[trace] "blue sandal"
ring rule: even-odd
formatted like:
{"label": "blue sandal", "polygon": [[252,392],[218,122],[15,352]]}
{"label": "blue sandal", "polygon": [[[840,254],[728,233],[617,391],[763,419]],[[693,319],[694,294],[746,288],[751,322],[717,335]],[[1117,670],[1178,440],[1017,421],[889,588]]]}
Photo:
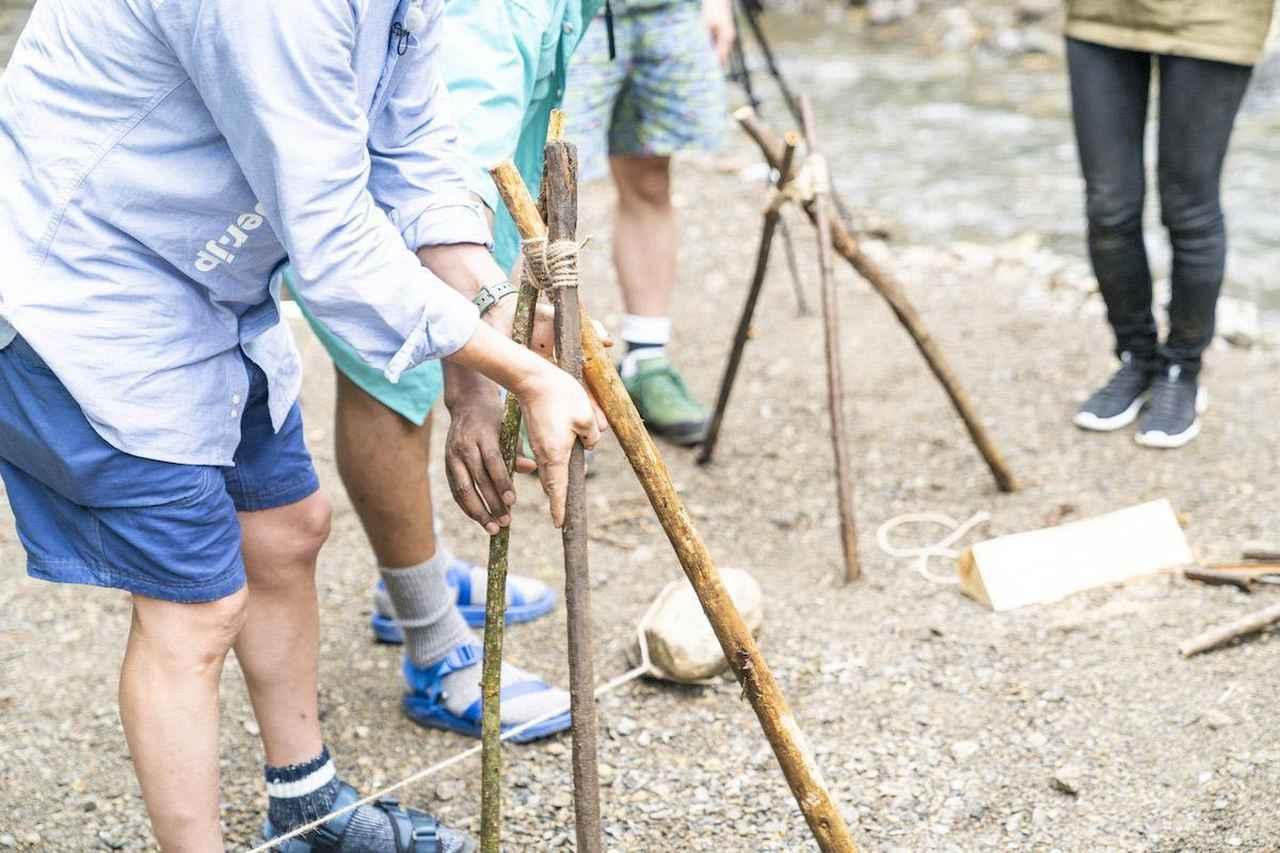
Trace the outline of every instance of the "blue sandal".
{"label": "blue sandal", "polygon": [[[376,801],[373,805],[389,817],[395,838],[396,849],[386,853],[473,853],[478,849],[475,840],[463,833],[441,827],[433,817],[421,811],[403,808],[396,799],[384,798]],[[277,848],[281,853],[334,853],[340,849],[354,811],[336,817],[302,837],[289,839]],[[361,798],[354,788],[344,782],[331,808],[337,810],[356,802]],[[263,839],[269,841],[279,835],[268,819],[263,826]]]}
{"label": "blue sandal", "polygon": [[[474,628],[483,627],[485,620],[485,604],[477,601],[473,595],[472,566],[464,561],[456,559],[449,567],[446,574],[446,582],[457,591],[457,605],[467,624]],[[543,594],[531,600],[526,600],[517,585],[508,584],[507,594],[508,602],[505,615],[507,624],[526,623],[546,615],[554,609],[557,599],[555,591],[545,585]],[[403,632],[393,617],[379,613],[376,608],[370,622],[376,640],[382,643],[403,644]],[[378,586],[383,589],[383,584],[379,580]]]}
{"label": "blue sandal", "polygon": [[[404,676],[410,689],[403,698],[402,709],[411,720],[426,727],[443,729],[475,738],[481,738],[482,699],[477,699],[459,716],[450,712],[444,704],[443,678],[448,674],[481,664],[483,649],[478,644],[458,645],[444,660],[428,668],[419,668],[406,658],[403,667]],[[518,743],[527,743],[551,736],[571,728],[571,712],[567,709],[562,713],[522,732],[509,740]],[[535,678],[504,687],[500,695],[500,702],[553,688],[541,680]],[[517,726],[505,724],[501,727],[504,733]]]}

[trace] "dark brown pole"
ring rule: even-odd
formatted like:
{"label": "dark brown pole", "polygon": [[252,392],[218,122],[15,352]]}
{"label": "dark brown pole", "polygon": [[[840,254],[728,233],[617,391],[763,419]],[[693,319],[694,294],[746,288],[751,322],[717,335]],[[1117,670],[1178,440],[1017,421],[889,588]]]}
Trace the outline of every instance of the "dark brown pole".
{"label": "dark brown pole", "polygon": [[[919,314],[906,296],[900,283],[863,252],[857,240],[838,218],[832,217],[829,226],[833,248],[882,296],[910,336],[948,396],[992,474],[1000,491],[1008,493],[1018,490],[1016,480],[977,414],[970,398],[926,328]],[[782,157],[783,145],[778,136],[762,123],[750,107],[742,107],[735,113],[735,117],[744,130],[759,146],[770,164],[776,167]],[[813,204],[804,206],[811,219],[815,218]]]}
{"label": "dark brown pole", "polygon": [[853,482],[845,424],[844,389],[841,355],[838,295],[836,291],[833,271],[830,220],[829,176],[816,137],[816,129],[811,104],[807,96],[801,96],[800,105],[813,181],[814,198],[812,208],[818,235],[821,295],[828,385],[828,400],[837,490],[837,499],[846,584],[862,577],[858,553]]}
{"label": "dark brown pole", "polygon": [[716,403],[696,461],[700,465],[708,464],[712,458],[724,416],[740,364],[745,345],[751,334],[751,324],[766,275],[774,236],[781,217],[781,198],[777,195],[790,177],[790,169],[799,138],[794,134],[788,134],[784,140],[785,147],[774,196],[765,211],[756,265],[744,307],[739,320],[729,358],[722,378]]}
{"label": "dark brown pole", "polygon": [[[654,510],[692,586],[728,660],[756,714],[795,799],[823,853],[857,853],[857,848],[838,807],[829,791],[798,724],[753,637],[732,600],[709,553],[675,487],[670,474],[584,310],[581,328],[585,383],[604,412]],[[543,237],[547,233],[526,188],[515,171],[494,171],[494,178],[523,239]]]}
{"label": "dark brown pole", "polygon": [[[565,522],[562,532],[564,553],[570,680],[577,850],[586,853],[600,853],[603,849],[597,758],[597,724],[594,697],[595,684],[592,649],[584,447],[579,441],[573,448],[569,469]],[[565,141],[551,141],[546,145],[544,174],[549,256],[558,255],[557,244],[572,246],[572,274],[567,281],[554,278],[549,296],[555,308],[555,325],[558,357],[561,367],[581,382],[583,377],[580,314],[576,262],[577,196],[577,160],[575,146]]]}

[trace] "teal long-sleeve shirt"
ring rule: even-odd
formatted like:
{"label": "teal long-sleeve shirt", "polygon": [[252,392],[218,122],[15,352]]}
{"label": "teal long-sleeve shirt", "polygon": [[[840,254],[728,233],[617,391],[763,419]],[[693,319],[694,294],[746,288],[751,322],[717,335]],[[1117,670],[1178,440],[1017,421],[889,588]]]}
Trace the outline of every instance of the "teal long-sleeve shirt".
{"label": "teal long-sleeve shirt", "polygon": [[446,4],[444,45],[447,56],[444,72],[464,150],[468,153],[471,165],[467,178],[470,188],[495,212],[494,253],[503,269],[511,269],[518,257],[520,241],[515,226],[500,199],[487,169],[511,156],[525,181],[536,196],[542,175],[544,145],[552,110],[559,106],[563,98],[568,66],[587,26],[605,0],[451,0]]}

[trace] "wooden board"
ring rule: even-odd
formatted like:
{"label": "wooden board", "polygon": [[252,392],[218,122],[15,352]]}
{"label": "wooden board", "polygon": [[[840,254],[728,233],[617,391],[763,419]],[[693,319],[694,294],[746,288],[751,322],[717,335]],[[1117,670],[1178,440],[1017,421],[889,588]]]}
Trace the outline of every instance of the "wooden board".
{"label": "wooden board", "polygon": [[998,612],[1028,605],[1058,600],[1077,592],[1166,571],[1193,563],[1193,557],[1175,513],[1168,500],[1159,500],[1089,519],[1060,526],[996,538],[974,545],[961,556],[959,571],[962,591]]}

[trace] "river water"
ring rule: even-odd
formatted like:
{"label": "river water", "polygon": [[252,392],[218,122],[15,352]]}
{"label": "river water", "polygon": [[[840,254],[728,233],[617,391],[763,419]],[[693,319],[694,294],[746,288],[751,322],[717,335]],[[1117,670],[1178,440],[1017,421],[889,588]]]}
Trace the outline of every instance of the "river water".
{"label": "river water", "polygon": [[[1058,252],[1084,257],[1083,191],[1070,123],[1068,88],[1061,62],[1045,56],[1024,59],[975,50],[964,54],[930,54],[899,42],[888,44],[843,23],[813,16],[773,15],[766,22],[783,71],[796,89],[811,94],[838,187],[851,205],[879,209],[900,223],[905,241],[937,243],[962,240],[993,244],[1033,231]],[[1280,168],[1280,57],[1274,56],[1258,70],[1237,125],[1223,183],[1229,232],[1228,293],[1260,303],[1272,321],[1280,312]],[[1148,245],[1156,275],[1167,275],[1169,249],[1159,221],[1153,177],[1148,195]],[[756,86],[765,96],[761,111],[777,126],[787,125],[786,114],[756,55],[750,53]],[[1148,154],[1149,169],[1154,169],[1155,151],[1151,143]]]}

